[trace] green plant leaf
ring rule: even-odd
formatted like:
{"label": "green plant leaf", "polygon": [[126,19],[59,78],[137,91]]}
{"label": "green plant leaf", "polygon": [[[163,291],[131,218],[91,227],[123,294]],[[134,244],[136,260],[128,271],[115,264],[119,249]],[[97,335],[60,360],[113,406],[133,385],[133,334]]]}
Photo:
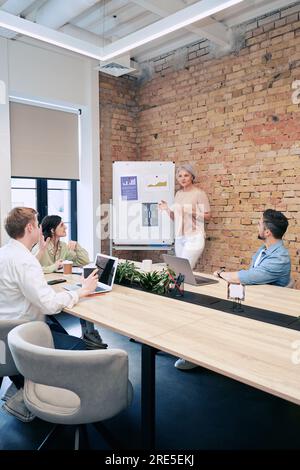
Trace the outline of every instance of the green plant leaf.
{"label": "green plant leaf", "polygon": [[128,283],[132,284],[134,282],[139,284],[141,288],[147,291],[159,294],[165,294],[169,291],[170,283],[172,283],[172,277],[175,278],[176,276],[175,272],[169,268],[169,267],[159,272],[158,271],[146,272],[148,273],[141,272],[135,267],[134,263],[129,261],[125,261],[118,264],[116,275],[116,282],[120,284],[124,284]]}

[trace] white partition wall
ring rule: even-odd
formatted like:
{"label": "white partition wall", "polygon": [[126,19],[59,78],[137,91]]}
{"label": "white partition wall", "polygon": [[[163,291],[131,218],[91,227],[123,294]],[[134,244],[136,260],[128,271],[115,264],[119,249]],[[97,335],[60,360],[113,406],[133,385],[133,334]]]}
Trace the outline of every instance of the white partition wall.
{"label": "white partition wall", "polygon": [[[78,185],[78,239],[88,250],[92,260],[95,252],[99,251],[100,243],[96,236],[96,211],[100,201],[99,180],[99,127],[98,72],[94,69],[96,61],[27,39],[23,42],[0,39],[0,79],[6,83],[8,96],[33,101],[38,101],[58,106],[81,109],[80,175],[80,181]],[[10,176],[9,108],[8,103],[0,106],[0,134],[1,138],[0,185],[1,229],[3,226],[3,220],[10,207]]]}
{"label": "white partition wall", "polygon": [[3,224],[5,215],[11,206],[10,176],[11,178],[10,147],[9,118],[8,85],[8,47],[7,40],[0,39],[0,77],[2,90],[4,90],[4,99],[0,104],[0,221],[1,225],[0,232],[0,246],[6,238]]}

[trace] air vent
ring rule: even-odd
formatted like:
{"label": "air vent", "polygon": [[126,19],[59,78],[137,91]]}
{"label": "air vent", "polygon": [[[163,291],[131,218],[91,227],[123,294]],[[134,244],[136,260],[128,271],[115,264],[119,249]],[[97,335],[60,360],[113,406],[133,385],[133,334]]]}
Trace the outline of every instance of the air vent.
{"label": "air vent", "polygon": [[135,69],[130,67],[126,67],[117,63],[113,62],[112,62],[105,65],[99,67],[99,69],[100,71],[117,77],[125,74],[129,74],[131,72],[135,70]]}
{"label": "air vent", "polygon": [[125,56],[114,60],[115,61],[107,62],[100,62],[100,64],[95,68],[98,70],[104,73],[117,77],[134,72],[137,70],[137,65],[134,61],[130,60],[130,56]]}

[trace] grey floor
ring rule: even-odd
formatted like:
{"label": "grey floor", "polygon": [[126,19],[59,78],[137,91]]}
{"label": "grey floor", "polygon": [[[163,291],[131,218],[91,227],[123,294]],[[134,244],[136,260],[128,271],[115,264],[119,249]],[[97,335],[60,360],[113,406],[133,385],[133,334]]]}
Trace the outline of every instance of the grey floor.
{"label": "grey floor", "polygon": [[[179,371],[173,367],[174,360],[172,356],[159,352],[156,361],[157,406],[156,417],[156,449],[162,449],[233,450],[244,449],[300,449],[299,427],[300,423],[300,407],[289,403],[204,369],[199,368],[186,372]],[[106,428],[119,440],[121,449],[140,449],[140,345],[108,330],[101,329],[102,338],[111,346],[125,349],[129,354],[130,376],[134,389],[134,399],[130,408],[119,415],[105,422]],[[0,450],[36,449],[53,425],[37,419],[26,424],[7,414],[0,407]],[[61,449],[72,448],[73,432],[68,426],[57,431],[54,439],[49,442],[49,449]],[[106,443],[92,426],[88,426],[89,443],[93,449],[109,449]],[[78,319],[62,314],[61,321],[70,333],[79,336],[81,331]],[[7,379],[3,382],[1,392],[10,384]]]}

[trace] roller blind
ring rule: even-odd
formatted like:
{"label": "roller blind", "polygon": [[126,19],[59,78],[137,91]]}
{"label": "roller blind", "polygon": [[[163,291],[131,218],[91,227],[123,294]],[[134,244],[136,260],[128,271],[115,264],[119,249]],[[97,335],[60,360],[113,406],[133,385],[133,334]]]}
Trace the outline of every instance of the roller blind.
{"label": "roller blind", "polygon": [[35,106],[13,102],[10,102],[10,127],[11,143],[12,177],[23,177],[55,179],[79,179],[79,161],[78,114]]}

